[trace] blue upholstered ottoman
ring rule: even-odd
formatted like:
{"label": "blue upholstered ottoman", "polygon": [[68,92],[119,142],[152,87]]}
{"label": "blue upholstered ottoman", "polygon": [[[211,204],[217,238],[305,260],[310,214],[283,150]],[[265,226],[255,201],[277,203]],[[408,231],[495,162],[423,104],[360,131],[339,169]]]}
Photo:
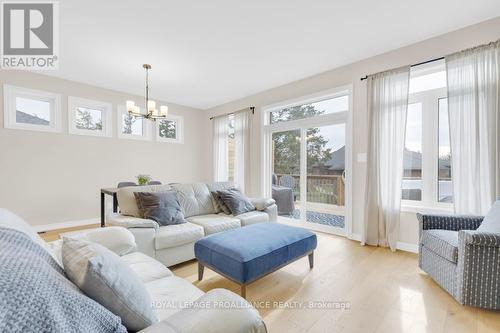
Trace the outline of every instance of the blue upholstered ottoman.
{"label": "blue upholstered ottoman", "polygon": [[203,268],[206,266],[233,281],[241,285],[241,295],[245,297],[247,285],[252,282],[308,254],[310,268],[313,268],[313,252],[317,245],[317,238],[315,234],[303,228],[292,227],[277,223],[268,223],[264,222],[210,235],[197,241],[194,248],[196,257],[198,261],[198,277],[200,281],[203,276]]}

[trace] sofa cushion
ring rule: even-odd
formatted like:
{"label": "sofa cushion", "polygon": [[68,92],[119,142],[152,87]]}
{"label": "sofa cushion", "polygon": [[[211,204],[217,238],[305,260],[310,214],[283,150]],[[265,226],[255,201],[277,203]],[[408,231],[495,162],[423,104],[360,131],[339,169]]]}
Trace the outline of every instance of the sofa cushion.
{"label": "sofa cushion", "polygon": [[187,219],[190,222],[198,225],[203,227],[205,235],[207,235],[223,231],[238,228],[242,226],[239,219],[234,217],[223,214],[210,214],[208,215],[204,215],[194,216]]}
{"label": "sofa cushion", "polygon": [[137,217],[141,217],[134,193],[135,192],[161,192],[171,190],[171,185],[146,185],[144,186],[135,186],[125,187],[118,189],[117,194],[117,198],[120,211],[122,215],[132,216]]}
{"label": "sofa cushion", "polygon": [[211,194],[206,185],[202,183],[193,183],[189,184],[173,184],[172,187],[177,191],[180,203],[186,218],[191,216],[200,215],[211,214],[215,213],[214,207]]}
{"label": "sofa cushion", "polygon": [[96,243],[68,238],[63,238],[62,255],[64,269],[70,279],[87,295],[121,318],[128,330],[138,331],[147,327],[158,321],[157,317],[151,305],[151,299],[139,277],[113,252]]}
{"label": "sofa cushion", "polygon": [[152,300],[152,306],[156,314],[160,321],[169,317],[173,314],[183,309],[183,306],[189,306],[189,303],[194,301],[203,295],[205,293],[186,280],[175,276],[162,279],[152,281],[145,284],[145,286]]}
{"label": "sofa cushion", "polygon": [[212,195],[212,200],[214,205],[215,213],[218,213],[223,212],[227,214],[230,214],[229,208],[226,207],[227,211],[223,211],[224,207],[217,203],[217,199],[214,195],[215,192],[215,195],[217,191],[227,189],[235,187],[234,186],[232,182],[215,182],[213,183],[208,183],[206,184],[208,188]]}
{"label": "sofa cushion", "polygon": [[422,232],[421,242],[423,246],[437,254],[442,257],[452,262],[456,263],[458,260],[458,232],[454,231],[435,229],[429,229]]}
{"label": "sofa cushion", "polygon": [[260,211],[249,211],[251,212],[244,213],[236,216],[236,218],[240,220],[242,226],[245,226],[257,223],[266,222],[270,221],[269,220],[269,216],[267,213]]}
{"label": "sofa cushion", "polygon": [[160,227],[157,231],[155,239],[155,247],[157,250],[174,247],[194,242],[203,237],[204,235],[204,231],[202,227],[198,225],[191,223],[187,222],[182,224],[175,225],[165,226]]}
{"label": "sofa cushion", "polygon": [[158,261],[146,255],[141,252],[134,252],[125,255],[121,257],[122,261],[127,264],[130,269],[135,272],[142,282],[146,283],[154,280],[163,278],[173,276],[173,273],[164,265]]}
{"label": "sofa cushion", "polygon": [[493,233],[500,233],[500,199],[497,199],[493,204],[490,210],[483,220],[477,231]]}
{"label": "sofa cushion", "polygon": [[237,216],[237,215],[251,211],[255,210],[255,208],[245,195],[238,189],[232,188],[232,189],[217,191],[217,193],[222,200],[228,207],[233,215]]}
{"label": "sofa cushion", "polygon": [[164,192],[134,192],[141,216],[146,219],[150,219],[155,221],[161,226],[185,223],[185,221],[177,195],[176,191],[166,191]]}

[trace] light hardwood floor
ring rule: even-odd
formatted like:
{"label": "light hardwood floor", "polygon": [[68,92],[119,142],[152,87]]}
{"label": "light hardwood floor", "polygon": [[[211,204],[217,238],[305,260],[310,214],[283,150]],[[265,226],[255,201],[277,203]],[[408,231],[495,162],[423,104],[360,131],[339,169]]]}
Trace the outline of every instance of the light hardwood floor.
{"label": "light hardwood floor", "polygon": [[[270,333],[319,332],[386,332],[390,333],[407,332],[415,333],[420,332],[481,333],[500,332],[500,312],[487,311],[461,306],[424,273],[417,267],[417,255],[400,251],[393,253],[387,249],[361,246],[356,242],[341,237],[318,233],[318,247],[315,253],[315,267],[310,271],[307,256],[260,280],[247,287],[247,300],[258,306]],[[215,288],[226,288],[239,294],[239,286],[206,268],[203,281],[197,282],[197,265],[194,261],[172,267],[175,274],[188,280],[205,291]],[[310,302],[319,302],[324,305],[349,304],[349,309],[310,308],[306,305]],[[275,302],[287,302],[278,307]],[[304,308],[297,308],[299,304]]]}

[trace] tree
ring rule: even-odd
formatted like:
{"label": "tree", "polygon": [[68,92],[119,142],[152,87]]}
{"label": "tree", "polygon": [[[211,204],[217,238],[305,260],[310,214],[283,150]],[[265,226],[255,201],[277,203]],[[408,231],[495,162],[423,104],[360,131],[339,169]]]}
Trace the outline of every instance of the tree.
{"label": "tree", "polygon": [[123,119],[123,130],[122,130],[124,134],[132,134],[132,128],[133,124],[138,120],[135,117],[127,113]]}
{"label": "tree", "polygon": [[166,138],[170,138],[175,139],[176,137],[176,123],[173,121],[165,120],[161,120],[159,123],[159,133],[160,137]]}
{"label": "tree", "polygon": [[102,121],[100,118],[96,123],[91,113],[87,108],[77,108],[76,125],[77,129],[98,130],[102,130]]}
{"label": "tree", "polygon": [[[292,130],[288,131],[273,133],[274,172],[278,174],[300,174],[300,130]],[[325,166],[325,163],[331,159],[332,155],[331,148],[326,148],[328,141],[320,134],[320,128],[312,128],[307,131],[307,163],[308,173],[311,173],[313,166],[321,168]],[[271,113],[271,123],[301,119],[323,114],[324,110],[317,110],[313,105],[309,104],[308,105],[296,106],[279,110]]]}

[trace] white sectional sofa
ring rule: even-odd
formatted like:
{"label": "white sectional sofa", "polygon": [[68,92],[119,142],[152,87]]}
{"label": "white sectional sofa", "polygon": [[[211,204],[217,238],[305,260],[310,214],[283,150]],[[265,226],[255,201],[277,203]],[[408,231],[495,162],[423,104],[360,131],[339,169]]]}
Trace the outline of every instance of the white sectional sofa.
{"label": "white sectional sofa", "polygon": [[[241,297],[225,289],[213,289],[206,293],[187,281],[176,276],[160,262],[136,250],[136,243],[132,233],[121,227],[111,227],[81,232],[67,236],[100,244],[117,254],[125,262],[144,284],[151,297],[155,311],[159,321],[151,326],[141,331],[147,333],[178,333],[182,332],[197,333],[215,332],[240,333],[266,333],[265,325],[257,311]],[[57,262],[62,268],[61,251],[62,240],[46,243],[29,225],[16,215],[7,210],[0,208],[0,227],[16,229],[26,234],[34,241],[42,246]],[[224,304],[232,304],[236,307],[221,306]]]}
{"label": "white sectional sofa", "polygon": [[[132,186],[119,189],[117,196],[120,213],[113,213],[107,216],[106,225],[121,226],[127,228],[134,234],[139,251],[155,258],[168,267],[194,258],[194,242],[207,235],[256,223],[265,222],[277,222],[277,207],[273,199],[261,198],[249,198],[256,210],[236,216],[224,214],[214,202],[211,191],[229,188],[233,185],[227,181],[208,184],[202,183],[189,183],[165,185]],[[166,226],[160,226],[155,221],[141,218],[135,199],[134,192],[154,192],[172,190],[177,192],[182,210],[188,223]]]}

